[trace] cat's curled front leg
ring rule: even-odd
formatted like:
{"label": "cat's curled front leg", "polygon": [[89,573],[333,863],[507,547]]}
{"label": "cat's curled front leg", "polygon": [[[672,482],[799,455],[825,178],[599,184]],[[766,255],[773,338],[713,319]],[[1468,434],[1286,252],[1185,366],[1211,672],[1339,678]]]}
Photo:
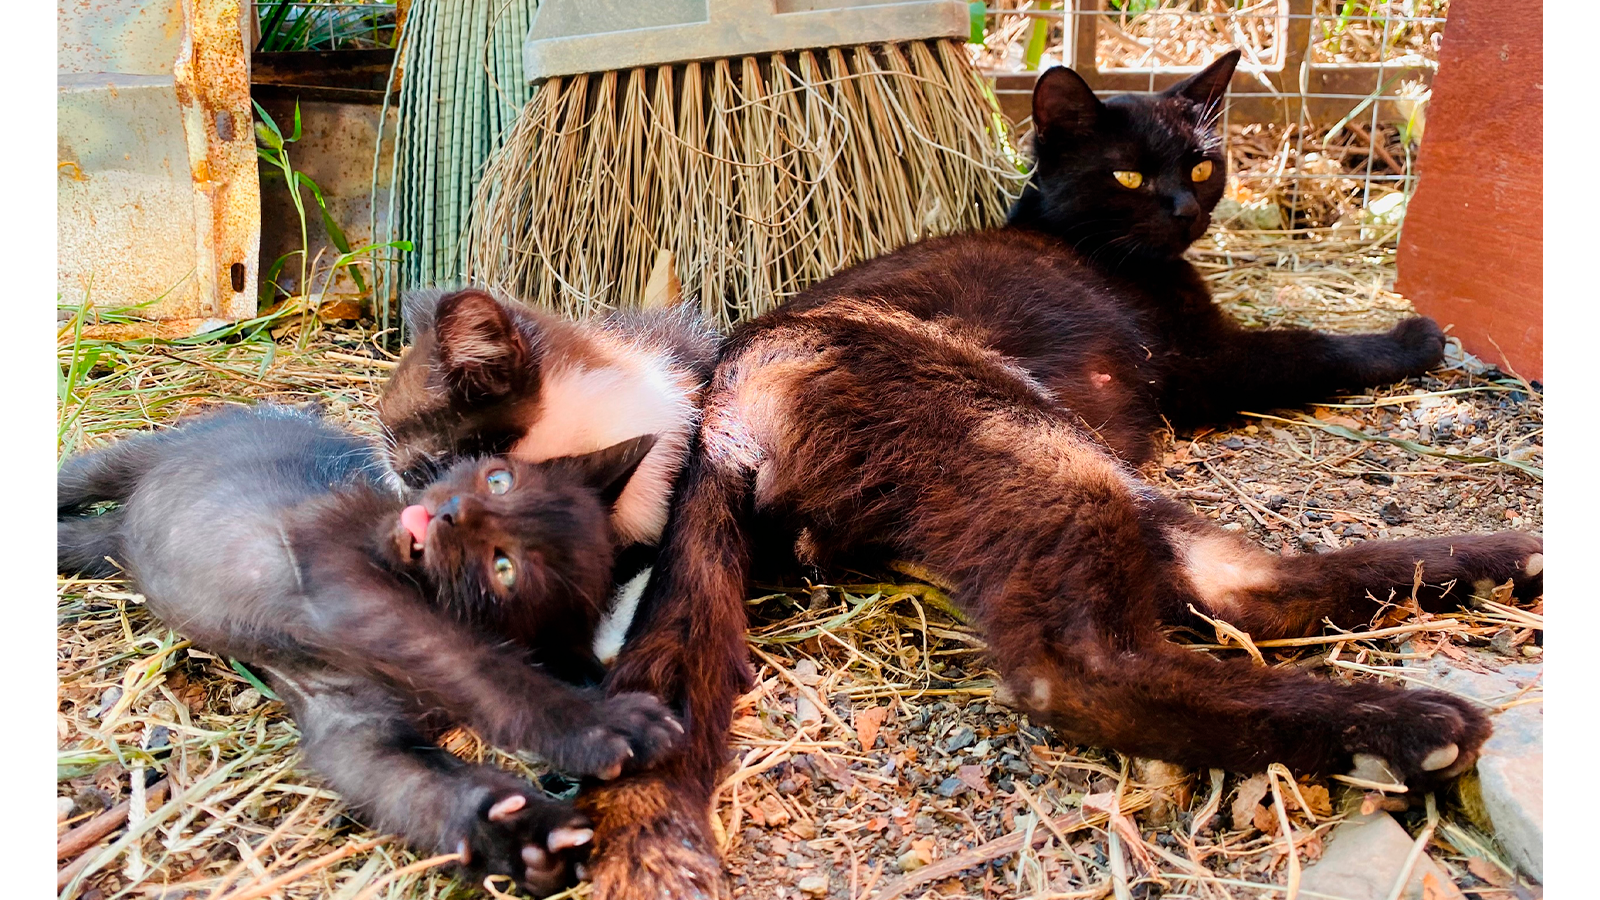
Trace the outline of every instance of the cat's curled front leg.
{"label": "cat's curled front leg", "polygon": [[646,768],[679,742],[685,730],[655,695],[643,692],[629,692],[607,697],[599,690],[578,691],[554,705],[546,712],[553,724],[550,734],[543,742],[542,753],[558,768],[570,773],[595,776],[603,780],[612,780],[626,769]]}

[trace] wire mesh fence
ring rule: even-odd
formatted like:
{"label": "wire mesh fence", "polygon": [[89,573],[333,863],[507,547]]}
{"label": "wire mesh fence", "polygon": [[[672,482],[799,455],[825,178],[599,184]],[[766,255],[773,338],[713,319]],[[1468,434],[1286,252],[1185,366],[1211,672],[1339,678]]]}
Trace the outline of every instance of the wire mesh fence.
{"label": "wire mesh fence", "polygon": [[1340,236],[1385,243],[1395,237],[1414,181],[1416,152],[1425,126],[1425,111],[1446,19],[1447,0],[995,0],[974,10],[972,57],[994,80],[997,99],[1012,122],[1026,125],[1032,84],[1039,71],[1058,64],[1076,68],[1100,94],[1160,91],[1235,46],[1243,52],[1223,120],[1231,173],[1229,191],[1215,218],[1229,229],[1316,239]]}
{"label": "wire mesh fence", "polygon": [[259,0],[256,6],[258,36],[254,49],[259,52],[352,50],[356,49],[385,49],[394,47],[397,35],[397,11],[395,2],[320,2],[316,0]]}

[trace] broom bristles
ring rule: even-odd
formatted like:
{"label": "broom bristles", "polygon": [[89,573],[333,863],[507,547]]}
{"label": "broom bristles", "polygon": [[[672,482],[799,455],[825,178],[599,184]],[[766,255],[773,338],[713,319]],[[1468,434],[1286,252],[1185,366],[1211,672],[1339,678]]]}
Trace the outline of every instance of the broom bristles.
{"label": "broom bristles", "polygon": [[956,39],[904,44],[811,51],[550,79],[530,99],[503,146],[490,159],[475,198],[466,244],[466,277],[571,316],[636,304],[659,250],[673,253],[686,299],[721,327],[761,313],[809,285],[851,264],[928,236],[998,225],[1024,180],[992,96]]}

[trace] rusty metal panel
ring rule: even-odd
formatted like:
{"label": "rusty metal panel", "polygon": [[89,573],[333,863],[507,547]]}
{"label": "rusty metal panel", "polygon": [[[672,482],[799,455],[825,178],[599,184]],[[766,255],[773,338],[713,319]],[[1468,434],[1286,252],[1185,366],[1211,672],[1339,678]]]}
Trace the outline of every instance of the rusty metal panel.
{"label": "rusty metal panel", "polygon": [[145,306],[144,315],[196,331],[255,314],[260,216],[245,34],[253,10],[242,0],[58,0],[58,291],[64,303],[87,299],[100,306]]}
{"label": "rusty metal panel", "polygon": [[183,0],[58,0],[58,74],[115,73],[129,75],[171,76],[173,61],[179,53],[183,29]]}

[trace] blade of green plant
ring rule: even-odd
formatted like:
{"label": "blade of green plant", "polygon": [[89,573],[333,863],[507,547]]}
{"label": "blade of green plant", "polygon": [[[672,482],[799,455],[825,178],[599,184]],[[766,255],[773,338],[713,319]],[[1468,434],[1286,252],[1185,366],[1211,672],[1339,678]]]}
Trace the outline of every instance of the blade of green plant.
{"label": "blade of green plant", "polygon": [[1384,443],[1400,447],[1415,454],[1469,463],[1484,464],[1500,464],[1520,470],[1542,481],[1543,469],[1515,459],[1451,453],[1403,439],[1373,435],[1343,426],[1320,421],[1310,417],[1291,419],[1272,415],[1241,411],[1242,415],[1268,420],[1312,427],[1352,440]]}
{"label": "blade of green plant", "polygon": [[292,136],[286,139],[286,142],[295,142],[299,140],[302,134],[302,128],[301,111],[297,100],[294,107],[294,112]]}
{"label": "blade of green plant", "polygon": [[[251,100],[253,105],[260,120],[256,124],[257,137],[274,150],[281,150],[283,146],[283,139],[281,131],[270,114],[257,102]],[[262,132],[265,125],[266,132]]]}
{"label": "blade of green plant", "polygon": [[[290,9],[289,0],[279,0],[275,3],[270,0],[263,0],[263,4],[267,7],[264,18],[259,19],[260,25],[260,35],[255,50],[260,51],[267,49],[267,45],[277,33]],[[262,13],[258,8],[258,16]]]}
{"label": "blade of green plant", "polygon": [[264,697],[273,700],[281,699],[266,684],[239,660],[230,658],[229,663],[231,668],[241,676]]}
{"label": "blade of green plant", "polygon": [[974,44],[983,44],[986,32],[987,16],[987,10],[986,2],[969,2],[969,16],[970,28],[968,42]]}
{"label": "blade of green plant", "polygon": [[1044,51],[1047,45],[1050,23],[1046,18],[1034,17],[1032,25],[1032,29],[1029,40],[1026,46],[1023,59],[1025,70],[1034,71],[1038,69]]}

